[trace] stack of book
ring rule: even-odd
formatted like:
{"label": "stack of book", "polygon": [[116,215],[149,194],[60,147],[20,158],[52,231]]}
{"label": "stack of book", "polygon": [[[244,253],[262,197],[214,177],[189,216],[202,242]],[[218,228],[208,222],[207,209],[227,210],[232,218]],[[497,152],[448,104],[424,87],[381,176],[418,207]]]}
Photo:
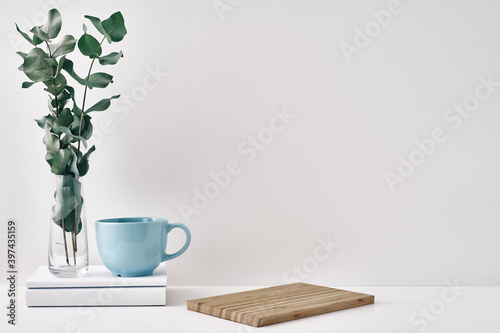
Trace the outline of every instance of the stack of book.
{"label": "stack of book", "polygon": [[151,276],[137,277],[115,277],[103,266],[90,266],[87,274],[80,278],[58,278],[50,273],[47,266],[40,266],[26,281],[26,305],[30,307],[65,306],[166,306],[166,290],[167,280],[165,264],[161,264]]}

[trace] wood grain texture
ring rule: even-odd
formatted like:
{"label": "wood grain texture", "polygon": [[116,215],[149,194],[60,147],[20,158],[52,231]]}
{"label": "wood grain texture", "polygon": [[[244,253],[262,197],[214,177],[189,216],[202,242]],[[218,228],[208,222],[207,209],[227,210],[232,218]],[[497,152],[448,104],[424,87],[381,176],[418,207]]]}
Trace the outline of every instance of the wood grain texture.
{"label": "wood grain texture", "polygon": [[187,301],[188,310],[194,311],[252,326],[258,327],[326,313],[374,303],[374,296],[365,294],[303,283],[294,283],[285,285],[223,295],[197,299]]}

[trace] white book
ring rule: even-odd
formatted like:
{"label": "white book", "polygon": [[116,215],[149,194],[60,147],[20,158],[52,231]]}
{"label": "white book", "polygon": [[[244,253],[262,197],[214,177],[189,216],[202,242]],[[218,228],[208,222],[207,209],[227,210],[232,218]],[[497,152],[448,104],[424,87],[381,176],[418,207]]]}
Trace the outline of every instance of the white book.
{"label": "white book", "polygon": [[53,306],[137,306],[166,305],[166,290],[167,280],[165,264],[161,264],[152,275],[141,277],[116,277],[107,269],[103,266],[89,266],[89,271],[81,278],[59,278],[50,273],[47,266],[40,266],[26,281],[26,305],[30,307]]}
{"label": "white book", "polygon": [[88,271],[83,277],[77,278],[59,278],[50,273],[47,266],[40,266],[31,276],[26,279],[26,286],[28,289],[41,288],[80,288],[103,287],[166,287],[167,283],[167,278],[164,262],[154,272],[152,275],[140,277],[116,277],[107,269],[103,266],[95,265],[90,265]]}
{"label": "white book", "polygon": [[100,306],[166,306],[166,286],[161,287],[113,287],[109,288],[105,287],[95,288],[39,288],[26,290],[26,305],[29,307],[39,307],[58,306],[71,307]]}

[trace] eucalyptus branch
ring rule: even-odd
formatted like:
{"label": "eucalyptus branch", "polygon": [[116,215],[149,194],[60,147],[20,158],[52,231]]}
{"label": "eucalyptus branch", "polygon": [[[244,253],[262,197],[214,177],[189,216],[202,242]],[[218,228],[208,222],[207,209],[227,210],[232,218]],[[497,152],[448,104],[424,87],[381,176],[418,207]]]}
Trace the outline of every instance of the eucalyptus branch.
{"label": "eucalyptus branch", "polygon": [[[70,266],[69,259],[67,242],[66,235],[66,230],[64,221],[64,217],[61,221],[61,226],[63,235],[64,247],[66,259],[66,263]],[[55,91],[55,106],[57,119],[59,116],[59,106],[57,96],[57,91]],[[52,81],[54,88],[56,85],[54,71],[53,66],[50,66],[51,71]],[[46,42],[47,49],[49,53],[49,57],[52,58],[53,56],[49,43],[46,40],[45,44]],[[76,258],[74,255],[75,264],[76,266]],[[58,135],[58,139],[60,140],[60,135]],[[74,245],[73,247],[73,253],[74,251]]]}
{"label": "eucalyptus branch", "polygon": [[68,265],[69,266],[70,266],[69,259],[67,244],[65,228],[64,218],[63,218],[61,223],[62,223],[63,236],[65,252],[66,257],[66,261]]}
{"label": "eucalyptus branch", "polygon": [[[85,110],[85,105],[88,87],[88,83],[85,84],[84,95],[82,105],[82,114],[80,119],[79,130],[78,135],[81,136],[83,117]],[[90,77],[92,69],[93,66],[96,58],[93,58],[90,66],[89,69],[86,80],[88,81]],[[106,38],[107,37],[103,37],[103,38],[99,44],[98,50],[100,50],[102,45],[102,44]],[[80,151],[80,146],[81,140],[78,140],[78,151]]]}
{"label": "eucalyptus branch", "polygon": [[[33,27],[29,34],[21,31],[16,24],[16,29],[34,48],[27,54],[23,52],[16,52],[24,59],[20,68],[30,80],[21,84],[24,89],[42,81],[47,87],[43,89],[49,93],[49,114],[36,121],[45,132],[43,141],[47,152],[45,158],[50,167],[51,172],[63,178],[63,182],[55,190],[56,201],[54,206],[52,219],[55,224],[62,228],[66,263],[70,266],[68,243],[66,232],[71,233],[73,249],[73,261],[75,265],[78,248],[77,237],[83,223],[81,218],[83,203],[79,178],[85,176],[89,169],[89,157],[95,150],[95,146],[90,147],[83,155],[81,151],[81,144],[90,139],[93,127],[88,112],[103,111],[109,108],[111,100],[120,97],[118,95],[103,99],[90,108],[86,106],[88,89],[105,87],[112,82],[113,77],[106,73],[92,73],[96,59],[102,65],[115,65],[123,55],[121,51],[102,55],[102,45],[105,39],[110,43],[122,41],[127,32],[122,14],[118,11],[102,22],[98,17],[85,16],[102,36],[101,42],[87,32],[87,27],[83,25],[84,34],[77,40],[71,35],[65,35],[57,42],[53,42],[58,36],[62,26],[61,15],[57,9],[51,9],[48,14],[48,19],[43,25]],[[77,44],[80,53],[91,59],[87,77],[83,78],[74,72],[74,63],[65,56],[74,51]],[[80,110],[75,100],[75,89],[67,84],[66,73],[83,87],[82,109]],[[37,46],[44,43],[47,47],[47,53]],[[64,106],[69,102],[73,102],[73,108]]]}

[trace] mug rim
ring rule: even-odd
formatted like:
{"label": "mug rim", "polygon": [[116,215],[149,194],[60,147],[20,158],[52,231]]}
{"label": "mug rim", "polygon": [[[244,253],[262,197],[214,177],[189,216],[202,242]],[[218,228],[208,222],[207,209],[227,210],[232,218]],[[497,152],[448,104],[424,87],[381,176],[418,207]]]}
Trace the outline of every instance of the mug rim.
{"label": "mug rim", "polygon": [[120,217],[101,219],[96,220],[95,223],[112,224],[135,224],[152,223],[163,222],[167,222],[169,221],[165,218],[161,217],[149,217],[145,216],[147,217]]}

